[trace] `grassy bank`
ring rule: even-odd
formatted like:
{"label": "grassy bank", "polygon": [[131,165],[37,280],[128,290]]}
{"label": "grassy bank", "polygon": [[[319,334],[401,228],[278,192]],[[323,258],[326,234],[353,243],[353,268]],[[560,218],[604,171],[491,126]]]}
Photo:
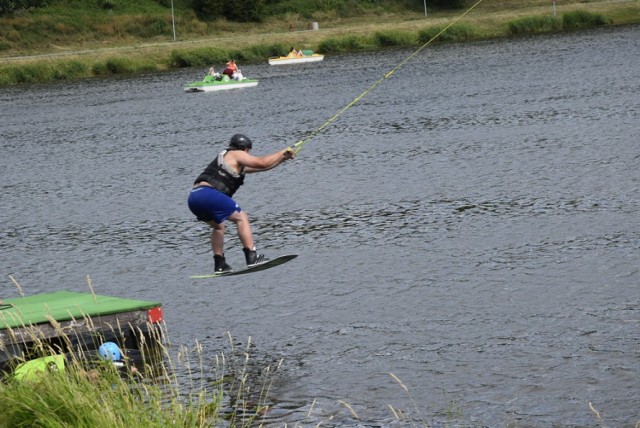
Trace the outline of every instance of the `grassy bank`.
{"label": "grassy bank", "polygon": [[176,362],[165,348],[163,363],[152,370],[124,370],[105,360],[98,360],[86,354],[63,354],[41,342],[39,354],[31,357],[47,358],[48,366],[20,372],[20,366],[13,372],[5,373],[0,379],[0,399],[4,405],[0,416],[0,427],[118,427],[209,427],[213,426],[250,427],[266,413],[268,393],[277,368],[261,368],[264,374],[261,379],[254,379],[250,374],[249,351],[252,345],[250,339],[246,349],[231,350],[231,356],[220,353],[207,357],[199,343],[192,349],[180,348]]}
{"label": "grassy bank", "polygon": [[[21,26],[13,22],[10,27],[7,18],[0,19],[0,27],[13,29],[13,34],[4,34],[0,44],[0,87],[26,83],[71,80],[92,77],[167,70],[184,67],[205,67],[222,64],[232,57],[243,64],[264,62],[268,57],[284,54],[293,46],[327,54],[335,54],[393,46],[420,46],[433,38],[433,43],[457,42],[527,34],[566,31],[602,26],[640,23],[640,0],[596,1],[564,1],[554,7],[548,0],[484,0],[444,32],[442,30],[463,14],[464,10],[428,12],[427,16],[421,11],[374,9],[360,15],[344,17],[325,13],[306,18],[291,13],[259,23],[242,24],[223,21],[203,22],[187,11],[178,11],[176,15],[176,38],[174,42],[171,16],[165,8],[158,7],[134,14],[109,16],[95,12],[94,20],[85,25],[91,32],[81,31],[76,27],[87,19],[81,14],[70,16],[59,10],[54,13],[10,18],[22,22]],[[28,42],[29,28],[46,23],[49,33],[36,41]],[[319,23],[319,30],[307,30],[312,20]],[[56,23],[52,15],[66,19]]]}

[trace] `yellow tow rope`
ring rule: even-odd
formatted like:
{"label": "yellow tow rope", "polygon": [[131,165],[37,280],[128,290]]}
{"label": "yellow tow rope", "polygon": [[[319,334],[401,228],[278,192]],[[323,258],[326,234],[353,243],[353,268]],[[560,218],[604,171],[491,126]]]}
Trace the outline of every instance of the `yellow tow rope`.
{"label": "yellow tow rope", "polygon": [[296,142],[291,149],[292,149],[295,155],[315,136],[323,129],[333,122],[347,110],[354,105],[381,83],[403,66],[415,56],[443,33],[466,15],[484,0],[479,0],[463,13],[457,17],[449,24],[400,63],[394,68],[377,81],[348,104],[340,110],[332,117],[311,133],[308,137],[303,140]]}

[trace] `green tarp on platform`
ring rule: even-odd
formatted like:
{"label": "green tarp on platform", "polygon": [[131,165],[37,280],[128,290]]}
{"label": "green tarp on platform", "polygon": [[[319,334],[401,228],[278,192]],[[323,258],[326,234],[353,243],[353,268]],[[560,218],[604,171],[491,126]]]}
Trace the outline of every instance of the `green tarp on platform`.
{"label": "green tarp on platform", "polygon": [[13,328],[44,323],[52,319],[59,321],[65,321],[73,319],[80,319],[86,316],[95,316],[151,309],[162,305],[158,302],[154,302],[121,298],[62,290],[57,292],[40,294],[31,296],[7,299],[3,299],[0,305],[0,329]]}

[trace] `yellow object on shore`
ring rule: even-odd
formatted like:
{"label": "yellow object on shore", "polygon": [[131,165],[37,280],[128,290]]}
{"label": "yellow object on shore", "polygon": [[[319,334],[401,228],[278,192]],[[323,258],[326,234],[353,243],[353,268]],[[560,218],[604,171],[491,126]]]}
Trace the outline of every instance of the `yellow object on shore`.
{"label": "yellow object on shore", "polygon": [[54,355],[39,358],[28,361],[18,365],[14,372],[14,379],[21,381],[35,381],[41,379],[43,375],[53,372],[65,370],[65,359],[63,355]]}

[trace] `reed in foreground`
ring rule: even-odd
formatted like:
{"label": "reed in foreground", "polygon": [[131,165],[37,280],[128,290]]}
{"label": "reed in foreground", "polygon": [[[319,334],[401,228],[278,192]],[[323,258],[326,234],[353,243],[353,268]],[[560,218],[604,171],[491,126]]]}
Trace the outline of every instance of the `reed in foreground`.
{"label": "reed in foreground", "polygon": [[[3,410],[0,414],[0,427],[41,426],[141,427],[205,427],[216,426],[223,422],[229,427],[249,427],[262,414],[267,406],[260,404],[265,401],[273,374],[269,368],[262,371],[270,374],[259,387],[255,387],[246,372],[249,364],[248,351],[237,362],[221,353],[207,358],[199,343],[193,349],[179,348],[175,360],[165,347],[165,357],[161,365],[152,371],[124,370],[108,361],[92,359],[86,355],[55,354],[54,349],[43,346],[40,352],[49,364],[44,368],[26,376],[17,376],[18,370],[5,373],[0,384],[0,400],[3,404]],[[208,361],[214,361],[214,367],[208,366]],[[238,403],[229,408],[228,402]],[[57,364],[50,363],[54,357]]]}
{"label": "reed in foreground", "polygon": [[113,367],[104,364],[90,372],[73,365],[62,371],[52,371],[42,376],[36,381],[21,381],[12,379],[0,384],[0,399],[3,403],[3,411],[0,415],[0,426],[5,427],[28,426],[50,426],[130,427],[134,426],[157,427],[175,426],[196,427],[209,425],[207,421],[215,421],[217,407],[214,393],[210,401],[204,396],[200,401],[182,403],[174,399],[167,400],[164,391],[157,385],[144,383],[127,377],[121,377]]}

